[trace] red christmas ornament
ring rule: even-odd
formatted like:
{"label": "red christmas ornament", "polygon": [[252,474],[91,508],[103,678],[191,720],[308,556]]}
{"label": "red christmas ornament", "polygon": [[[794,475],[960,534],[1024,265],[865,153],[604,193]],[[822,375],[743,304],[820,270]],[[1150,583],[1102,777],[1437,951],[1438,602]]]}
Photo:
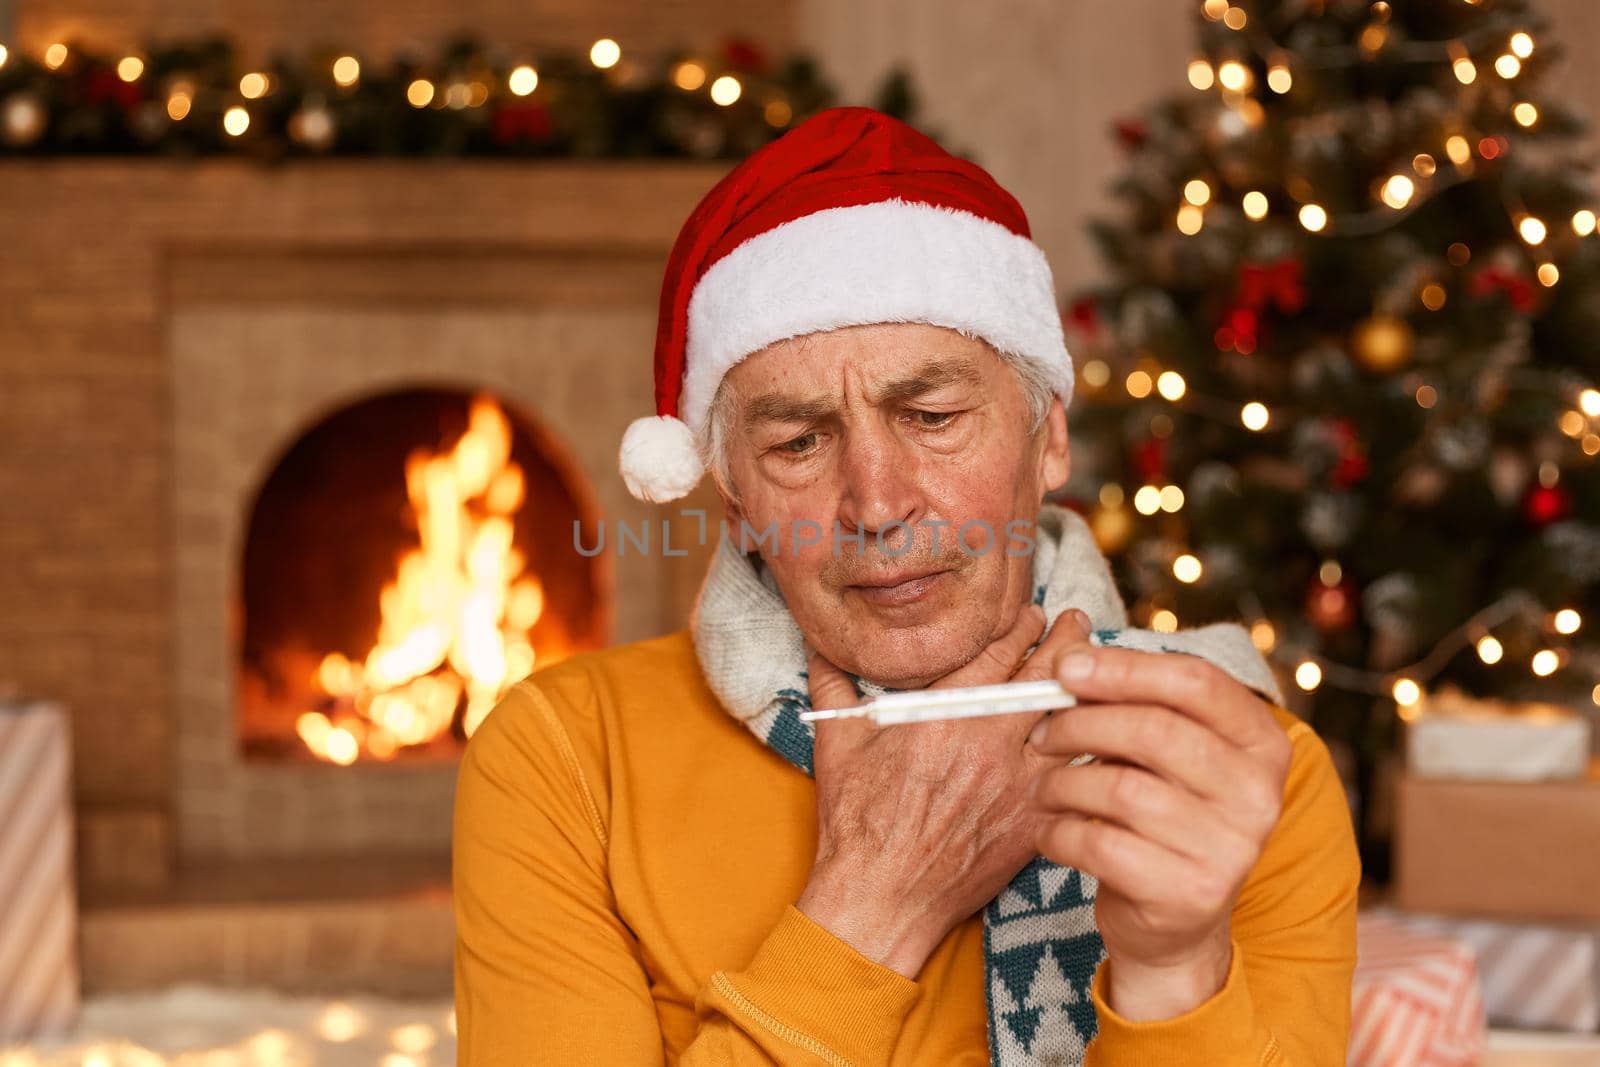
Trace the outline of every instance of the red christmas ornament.
{"label": "red christmas ornament", "polygon": [[1097,339],[1101,328],[1097,301],[1091,297],[1082,297],[1072,302],[1064,319],[1064,323],[1072,325],[1087,339],[1091,341]]}
{"label": "red christmas ornament", "polygon": [[1525,496],[1523,503],[1524,516],[1533,524],[1542,526],[1562,518],[1570,513],[1572,505],[1571,495],[1563,485],[1546,486],[1535,484]]}
{"label": "red christmas ornament", "polygon": [[1331,587],[1318,580],[1313,580],[1306,596],[1305,614],[1317,628],[1325,632],[1344,630],[1356,620],[1356,591],[1353,583],[1347,579]]}
{"label": "red christmas ornament", "polygon": [[1337,488],[1350,488],[1364,480],[1370,471],[1370,466],[1356,430],[1348,419],[1331,419],[1330,430],[1339,443],[1339,457],[1329,477],[1330,483]]}
{"label": "red christmas ornament", "polygon": [[1303,280],[1303,263],[1294,257],[1286,257],[1270,263],[1244,261],[1240,266],[1236,301],[1238,305],[1260,312],[1270,305],[1287,314],[1295,314],[1304,308],[1306,298]]}
{"label": "red christmas ornament", "polygon": [[1501,267],[1487,267],[1474,274],[1469,282],[1468,291],[1475,296],[1484,296],[1502,291],[1516,311],[1525,314],[1532,310],[1536,302],[1537,288],[1531,279]]}
{"label": "red christmas ornament", "polygon": [[1149,138],[1148,128],[1142,120],[1135,118],[1120,119],[1114,123],[1114,129],[1117,141],[1124,151],[1131,153],[1135,152],[1142,148]]}
{"label": "red christmas ornament", "polygon": [[1150,437],[1135,447],[1131,459],[1133,465],[1143,483],[1148,484],[1156,484],[1165,482],[1164,470],[1165,466],[1165,439]]}

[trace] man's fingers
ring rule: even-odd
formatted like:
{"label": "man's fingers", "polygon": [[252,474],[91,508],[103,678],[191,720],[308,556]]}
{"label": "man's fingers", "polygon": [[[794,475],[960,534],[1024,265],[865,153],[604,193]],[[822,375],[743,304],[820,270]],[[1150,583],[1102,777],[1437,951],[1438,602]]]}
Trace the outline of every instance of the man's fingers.
{"label": "man's fingers", "polygon": [[819,652],[807,647],[808,681],[812,707],[819,710],[851,707],[860,702],[860,696],[851,678],[829,661]]}
{"label": "man's fingers", "polygon": [[1044,610],[1035,605],[1030,605],[1019,612],[1010,629],[992,642],[971,661],[935,682],[927,688],[946,688],[995,684],[1009,680],[1031,646],[1037,641],[1045,626]]}
{"label": "man's fingers", "polygon": [[1066,652],[1079,646],[1088,644],[1091,628],[1088,616],[1079,609],[1071,609],[1060,614],[1051,625],[1050,630],[1013,677],[1017,681],[1031,681],[1053,678],[1055,662]]}
{"label": "man's fingers", "polygon": [[1169,781],[1134,764],[1099,762],[1078,766],[1059,764],[1041,771],[1030,786],[1031,804],[1050,815],[1071,812],[1110,820],[1167,849],[1201,861],[1220,851],[1246,853],[1249,845],[1246,835],[1221,820],[1213,809]]}

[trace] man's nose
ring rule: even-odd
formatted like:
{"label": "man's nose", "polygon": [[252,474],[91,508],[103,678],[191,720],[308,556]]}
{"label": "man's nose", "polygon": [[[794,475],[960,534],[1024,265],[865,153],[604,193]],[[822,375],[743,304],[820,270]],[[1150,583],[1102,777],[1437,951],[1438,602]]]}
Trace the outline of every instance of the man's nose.
{"label": "man's nose", "polygon": [[[889,433],[867,431],[851,435],[844,448],[841,463],[843,483],[840,499],[840,521],[848,528],[876,535],[884,529],[885,547],[894,548],[911,538],[911,526],[920,514],[920,494],[916,488],[914,462],[905,455]],[[907,524],[903,532],[890,530],[896,522]]]}

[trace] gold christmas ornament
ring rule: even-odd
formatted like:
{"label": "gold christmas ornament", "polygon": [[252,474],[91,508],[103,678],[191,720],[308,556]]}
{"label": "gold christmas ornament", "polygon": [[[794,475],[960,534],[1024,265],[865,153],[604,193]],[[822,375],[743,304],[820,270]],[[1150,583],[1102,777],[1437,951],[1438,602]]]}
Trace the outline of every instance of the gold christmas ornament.
{"label": "gold christmas ornament", "polygon": [[1376,314],[1357,325],[1351,336],[1350,345],[1352,356],[1367,369],[1379,373],[1391,373],[1406,365],[1412,357],[1415,337],[1409,324],[1394,315]]}

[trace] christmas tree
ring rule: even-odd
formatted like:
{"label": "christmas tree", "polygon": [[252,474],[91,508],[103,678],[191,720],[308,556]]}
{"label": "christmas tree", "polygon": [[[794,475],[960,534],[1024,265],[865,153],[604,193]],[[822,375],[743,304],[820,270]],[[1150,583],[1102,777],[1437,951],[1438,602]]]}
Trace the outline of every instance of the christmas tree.
{"label": "christmas tree", "polygon": [[[1304,692],[1317,731],[1349,756],[1360,796],[1422,694],[1448,683],[1480,696],[1600,706],[1600,647],[1593,641],[1600,576],[1600,245],[1583,123],[1538,88],[1559,51],[1542,36],[1546,26],[1526,0],[1205,0],[1195,12],[1200,46],[1187,71],[1192,88],[1115,127],[1128,161],[1114,188],[1118,214],[1091,227],[1107,267],[1106,283],[1076,296],[1067,315],[1080,367],[1080,399],[1073,409],[1074,497],[1082,503],[1141,624],[1165,628],[1244,618],[1260,647]],[[1368,833],[1368,865],[1385,866]]]}

